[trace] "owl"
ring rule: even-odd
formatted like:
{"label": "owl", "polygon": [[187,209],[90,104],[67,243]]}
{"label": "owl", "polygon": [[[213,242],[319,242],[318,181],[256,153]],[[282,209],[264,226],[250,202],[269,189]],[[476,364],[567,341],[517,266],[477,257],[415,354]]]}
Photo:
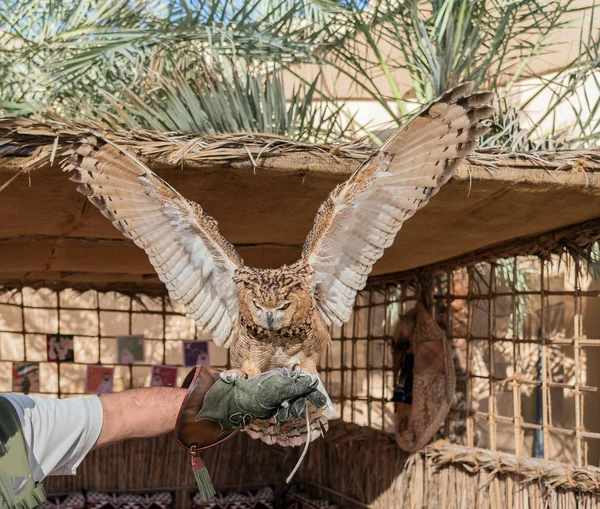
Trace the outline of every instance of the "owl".
{"label": "owl", "polygon": [[[425,205],[450,177],[459,163],[476,148],[479,137],[488,130],[479,122],[492,114],[490,92],[472,92],[472,85],[466,82],[445,93],[417,114],[342,184],[338,185],[320,207],[299,259],[295,264],[275,269],[247,268],[234,248],[219,232],[217,222],[205,213],[199,204],[189,201],[138,160],[110,141],[97,134],[86,134],[64,152],[63,169],[73,172],[72,180],[80,184],[78,189],[129,239],[145,251],[172,299],[182,304],[199,328],[210,333],[215,343],[230,348],[232,369],[228,376],[253,376],[273,368],[285,368],[317,375],[317,362],[330,342],[329,326],[349,321],[357,293],[364,287],[374,264],[393,242],[404,221]],[[247,431],[254,437],[282,445],[299,445],[321,435],[334,412],[330,399],[325,409],[307,408],[307,419],[292,420],[280,426],[268,421],[255,421]]]}

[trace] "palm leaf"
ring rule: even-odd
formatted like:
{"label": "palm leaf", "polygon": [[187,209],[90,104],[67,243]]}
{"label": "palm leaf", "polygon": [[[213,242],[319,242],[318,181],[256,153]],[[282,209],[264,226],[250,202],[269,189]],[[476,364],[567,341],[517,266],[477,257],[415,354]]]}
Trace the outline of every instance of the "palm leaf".
{"label": "palm leaf", "polygon": [[192,72],[185,73],[178,71],[168,77],[160,73],[149,81],[148,88],[138,93],[124,87],[122,96],[118,99],[111,95],[107,96],[109,106],[104,110],[91,109],[86,113],[91,117],[99,118],[111,128],[124,127],[128,129],[148,128],[160,131],[183,131],[204,134],[247,132],[254,132],[284,136],[299,141],[330,141],[348,138],[352,131],[352,119],[346,119],[341,112],[342,107],[318,97],[317,89],[318,78],[308,86],[304,86],[292,92],[291,100],[287,101],[282,70],[221,57],[212,59],[210,65],[206,64]]}
{"label": "palm leaf", "polygon": [[77,115],[79,103],[101,104],[108,93],[119,99],[124,84],[136,93],[140,92],[141,82],[148,69],[169,73],[178,70],[181,62],[191,69],[213,55],[272,62],[310,61],[321,40],[332,37],[332,29],[326,25],[331,15],[341,9],[336,3],[325,0],[174,0],[125,0],[118,2],[106,0],[31,0],[8,0],[0,4],[0,43],[4,50],[0,55],[0,99],[8,104],[25,102],[40,103],[70,115]]}
{"label": "palm leaf", "polygon": [[[348,77],[355,79],[369,96],[380,104],[399,124],[411,108],[406,98],[401,95],[393,78],[395,71],[407,70],[418,102],[424,103],[461,81],[474,81],[476,87],[486,86],[498,90],[508,74],[513,82],[525,76],[528,62],[552,48],[549,36],[567,25],[565,15],[573,10],[573,0],[516,0],[509,2],[498,0],[481,1],[465,0],[375,0],[366,11],[354,3],[343,13],[349,34],[342,45],[335,45],[324,58]],[[380,74],[385,75],[391,98],[377,86],[373,78]],[[387,103],[392,98],[398,106],[400,115],[394,113]],[[387,45],[391,48],[390,55],[382,55],[380,48]],[[530,39],[535,43],[528,46]]]}

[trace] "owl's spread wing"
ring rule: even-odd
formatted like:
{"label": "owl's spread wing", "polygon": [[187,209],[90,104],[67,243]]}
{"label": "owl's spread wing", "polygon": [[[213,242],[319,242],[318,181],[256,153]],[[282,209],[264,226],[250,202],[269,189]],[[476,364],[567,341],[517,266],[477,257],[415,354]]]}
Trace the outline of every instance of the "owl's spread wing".
{"label": "owl's spread wing", "polygon": [[383,255],[384,249],[390,246],[403,223],[428,202],[448,180],[462,159],[476,148],[478,137],[488,131],[479,121],[490,116],[494,110],[488,105],[493,95],[487,92],[472,93],[472,83],[464,83],[447,92],[422,110],[414,119],[392,136],[372,158],[364,164],[345,182],[335,188],[319,209],[314,225],[303,248],[303,258],[315,272],[315,285],[314,295],[319,309],[326,322],[339,324],[349,320],[357,292],[363,288],[375,262]]}
{"label": "owl's spread wing", "polygon": [[236,286],[232,275],[243,263],[233,246],[225,240],[219,232],[216,221],[205,213],[199,205],[186,199],[143,164],[117,146],[99,136],[89,135],[65,152],[64,171],[76,170],[71,179],[80,184],[78,188],[123,234],[146,252],[161,281],[165,283],[171,297],[182,305],[200,328],[211,333],[216,344],[229,346],[235,336],[239,312]]}

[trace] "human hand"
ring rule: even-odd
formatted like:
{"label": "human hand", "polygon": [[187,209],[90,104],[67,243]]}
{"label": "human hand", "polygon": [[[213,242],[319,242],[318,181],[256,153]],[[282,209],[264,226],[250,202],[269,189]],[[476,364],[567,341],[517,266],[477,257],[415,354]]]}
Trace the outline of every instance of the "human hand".
{"label": "human hand", "polygon": [[318,389],[319,381],[318,376],[295,371],[290,371],[284,368],[278,368],[250,378],[240,377],[224,377],[216,382],[207,393],[202,407],[195,418],[200,419],[207,419],[220,422],[223,429],[235,429],[244,427],[256,419],[269,419],[275,416],[278,423],[282,423],[292,418],[303,418],[307,401],[320,408],[326,407],[327,401],[326,396]]}
{"label": "human hand", "polygon": [[240,407],[253,411],[256,419],[268,419],[276,415],[277,422],[285,422],[291,417],[300,418],[304,416],[307,400],[316,407],[323,408],[327,403],[327,398],[318,390],[319,380],[318,376],[296,371],[290,371],[284,368],[278,368],[247,379],[239,378],[235,381],[237,388],[236,399]]}

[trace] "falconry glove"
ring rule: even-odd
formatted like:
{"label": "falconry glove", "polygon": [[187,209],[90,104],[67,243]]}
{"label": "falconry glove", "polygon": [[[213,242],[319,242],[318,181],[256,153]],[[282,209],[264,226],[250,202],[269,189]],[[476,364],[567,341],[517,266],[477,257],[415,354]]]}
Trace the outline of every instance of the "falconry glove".
{"label": "falconry glove", "polygon": [[192,463],[201,495],[207,499],[215,493],[205,466],[198,452],[218,444],[229,438],[256,419],[263,420],[274,418],[279,425],[292,417],[299,418],[305,415],[307,401],[320,408],[327,406],[327,398],[317,387],[319,383],[318,377],[300,372],[291,372],[286,369],[275,369],[250,378],[229,376],[217,369],[198,366],[188,374],[182,386],[188,389],[177,420],[176,431],[176,438],[180,445],[191,451]]}
{"label": "falconry glove", "polygon": [[302,417],[306,408],[305,399],[321,409],[327,404],[327,398],[317,389],[318,377],[302,373],[291,373],[286,369],[279,369],[267,372],[251,378],[238,377],[236,378],[224,376],[211,387],[206,394],[203,405],[196,416],[197,420],[205,419],[217,422],[221,425],[223,432],[227,433],[246,426],[256,419],[266,420],[275,417],[278,424],[286,421],[291,417]]}

